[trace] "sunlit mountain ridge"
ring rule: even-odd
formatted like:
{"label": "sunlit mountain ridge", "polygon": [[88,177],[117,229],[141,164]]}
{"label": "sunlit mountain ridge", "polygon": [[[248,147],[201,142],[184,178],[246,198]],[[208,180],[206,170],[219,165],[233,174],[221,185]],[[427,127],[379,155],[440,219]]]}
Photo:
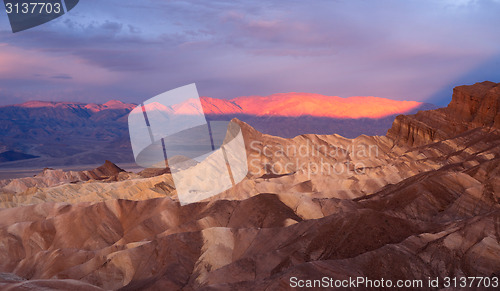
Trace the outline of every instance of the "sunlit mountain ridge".
{"label": "sunlit mountain ridge", "polygon": [[[203,113],[211,115],[244,114],[258,116],[272,116],[291,117],[308,116],[334,118],[381,118],[396,114],[403,114],[411,111],[426,103],[414,101],[402,101],[379,97],[369,96],[355,96],[344,98],[336,96],[328,96],[319,94],[290,92],[292,93],[279,93],[266,96],[247,96],[237,97],[229,100],[209,97],[200,97]],[[29,101],[17,106],[25,108],[39,108],[43,107],[62,108],[83,108],[96,112],[109,109],[132,109],[136,104],[129,104],[116,100],[112,100],[103,104],[67,102]],[[145,109],[153,110],[166,111],[172,114],[202,114],[198,100],[188,99],[180,104],[162,104],[158,102],[145,103]]]}
{"label": "sunlit mountain ridge", "polygon": [[[213,115],[226,114],[243,114],[257,116],[269,116],[292,117],[308,116],[332,118],[381,118],[396,114],[402,114],[407,113],[424,104],[425,103],[414,101],[401,101],[378,97],[368,96],[356,96],[345,98],[308,93],[280,93],[267,96],[247,96],[234,98],[230,100],[220,99],[208,97],[200,97],[204,113]],[[201,114],[199,104],[196,100],[189,99],[181,103],[169,107],[176,113],[181,114]]]}

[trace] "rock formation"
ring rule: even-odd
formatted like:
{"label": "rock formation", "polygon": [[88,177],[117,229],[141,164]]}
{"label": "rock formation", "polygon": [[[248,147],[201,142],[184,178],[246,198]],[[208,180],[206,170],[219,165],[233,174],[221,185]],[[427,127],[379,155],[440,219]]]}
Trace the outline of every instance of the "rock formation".
{"label": "rock formation", "polygon": [[452,100],[447,107],[434,110],[425,111],[421,111],[414,115],[401,115],[397,116],[392,127],[386,135],[400,144],[407,144],[411,146],[416,146],[423,145],[452,137],[471,129],[479,127],[492,128],[500,128],[500,83],[495,83],[487,81],[473,85],[465,85],[454,88],[453,93]]}

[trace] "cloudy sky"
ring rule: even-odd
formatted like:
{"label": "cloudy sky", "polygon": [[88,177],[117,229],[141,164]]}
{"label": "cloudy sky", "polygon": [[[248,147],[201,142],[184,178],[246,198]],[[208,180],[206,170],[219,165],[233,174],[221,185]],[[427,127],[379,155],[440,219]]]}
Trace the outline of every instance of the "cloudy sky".
{"label": "cloudy sky", "polygon": [[488,80],[500,82],[500,0],[400,0],[378,1],[359,0],[261,1],[225,0],[176,1],[156,0],[84,0],[69,13],[51,22],[29,30],[12,34],[5,12],[0,14],[0,105],[24,102],[28,100],[56,100],[103,103],[111,99],[139,103],[164,91],[195,82],[201,95],[222,98],[252,95],[267,95],[283,92],[306,92],[340,96],[375,96],[403,100],[414,100],[446,105],[451,98],[451,87]]}

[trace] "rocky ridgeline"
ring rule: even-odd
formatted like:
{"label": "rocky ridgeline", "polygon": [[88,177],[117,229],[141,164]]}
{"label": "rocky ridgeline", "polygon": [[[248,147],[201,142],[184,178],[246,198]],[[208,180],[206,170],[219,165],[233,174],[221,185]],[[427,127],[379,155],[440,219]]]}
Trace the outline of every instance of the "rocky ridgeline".
{"label": "rocky ridgeline", "polygon": [[493,128],[500,128],[500,83],[486,81],[472,85],[459,86],[453,89],[453,93],[452,100],[447,107],[434,110],[421,111],[413,115],[401,115],[397,116],[392,127],[386,135],[401,145],[419,146],[446,139],[457,135],[471,129],[480,127]]}
{"label": "rocky ridgeline", "polygon": [[58,169],[46,168],[38,174],[33,177],[0,180],[0,192],[13,193],[17,193],[25,191],[32,187],[51,187],[63,184],[71,183],[75,183],[94,180],[95,181],[99,181],[110,182],[127,179],[131,178],[131,173],[127,173],[122,169],[106,159],[104,164],[94,169],[82,171],[65,171]]}

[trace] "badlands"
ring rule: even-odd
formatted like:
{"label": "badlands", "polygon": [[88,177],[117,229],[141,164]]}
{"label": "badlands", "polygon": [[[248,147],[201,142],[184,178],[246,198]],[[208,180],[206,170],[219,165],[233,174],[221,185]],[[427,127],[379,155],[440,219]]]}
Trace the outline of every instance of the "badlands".
{"label": "badlands", "polygon": [[[242,121],[234,120],[242,129],[247,151],[248,175],[233,188],[203,201],[181,206],[169,169],[146,169],[137,173],[127,172],[108,161],[96,169],[78,172],[47,169],[34,177],[0,180],[0,289],[5,290],[219,290],[289,290],[291,277],[320,279],[324,276],[341,280],[355,277],[428,280],[432,278],[480,276],[498,280],[500,274],[500,83],[484,82],[473,85],[455,87],[449,107],[397,116],[386,136],[361,136],[351,139],[336,135],[305,134],[289,139],[263,134]],[[210,178],[217,179],[218,173],[206,173]]]}

